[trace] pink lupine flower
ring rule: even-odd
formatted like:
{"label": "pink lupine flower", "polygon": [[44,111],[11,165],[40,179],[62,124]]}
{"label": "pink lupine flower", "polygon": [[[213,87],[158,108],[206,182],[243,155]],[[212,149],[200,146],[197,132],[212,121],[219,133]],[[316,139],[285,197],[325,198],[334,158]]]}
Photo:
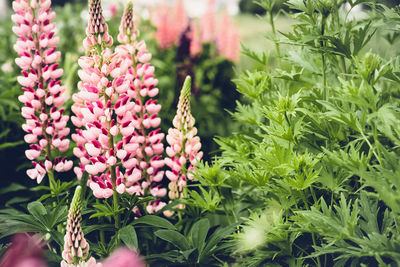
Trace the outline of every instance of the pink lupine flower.
{"label": "pink lupine flower", "polygon": [[[68,171],[72,166],[72,162],[65,159],[53,161],[50,152],[57,148],[60,152],[65,152],[69,145],[69,139],[66,138],[70,131],[66,126],[69,117],[63,114],[64,93],[65,89],[59,80],[63,73],[56,62],[60,57],[61,53],[55,49],[59,40],[54,33],[55,23],[50,22],[55,18],[55,12],[50,10],[51,0],[45,0],[15,0],[12,5],[15,12],[12,16],[12,20],[18,25],[13,27],[14,33],[19,37],[14,47],[19,56],[15,61],[22,70],[22,75],[16,79],[23,87],[24,94],[19,96],[18,100],[26,105],[21,109],[22,116],[26,119],[26,123],[22,125],[23,130],[27,133],[24,138],[26,142],[30,144],[30,148],[25,153],[28,159],[33,161],[34,168],[26,171],[29,178],[36,179],[39,184],[47,172],[54,170],[59,172]],[[46,157],[45,161],[39,159],[44,156]]]}
{"label": "pink lupine flower", "polygon": [[161,106],[154,98],[158,93],[158,88],[156,88],[158,80],[154,78],[154,67],[147,62],[151,59],[151,55],[146,48],[145,42],[135,40],[139,32],[135,29],[132,4],[130,2],[125,9],[120,28],[120,32],[118,38],[122,44],[115,49],[125,62],[129,62],[129,68],[126,76],[129,76],[130,82],[127,86],[121,93],[115,104],[116,108],[117,119],[116,123],[120,125],[114,131],[123,134],[123,138],[117,145],[117,152],[116,156],[122,161],[125,172],[121,177],[121,181],[116,188],[119,193],[127,192],[131,194],[135,193],[142,196],[149,193],[154,196],[163,198],[166,194],[166,188],[160,188],[159,182],[164,178],[164,172],[160,169],[165,165],[161,155],[164,150],[162,142],[164,135],[160,131],[159,127],[161,120],[158,116]]}
{"label": "pink lupine flower", "polygon": [[[78,73],[81,80],[78,84],[79,92],[73,95],[74,102],[72,109],[75,115],[71,119],[74,125],[84,129],[79,129],[71,136],[77,145],[73,152],[80,160],[79,167],[73,168],[79,180],[85,170],[90,176],[88,184],[93,191],[94,196],[101,198],[108,198],[112,196],[121,178],[121,173],[117,165],[116,156],[120,154],[114,143],[114,137],[117,133],[116,129],[118,125],[114,118],[117,108],[121,106],[121,102],[117,105],[116,101],[120,92],[127,89],[126,73],[128,66],[117,53],[113,53],[109,47],[113,41],[107,31],[108,27],[102,14],[101,0],[89,0],[89,7],[90,17],[87,29],[87,35],[84,44],[89,56],[83,56],[77,61],[81,68]],[[129,103],[124,102],[123,106]]]}
{"label": "pink lupine flower", "polygon": [[41,243],[39,239],[34,236],[30,236],[27,234],[22,234],[22,233],[14,236],[12,240],[11,245],[6,251],[0,261],[0,266],[5,267],[46,267],[48,266],[44,260],[44,255]]}
{"label": "pink lupine flower", "polygon": [[102,267],[145,267],[146,265],[140,257],[139,254],[133,251],[128,248],[119,248],[110,255],[107,259],[102,262]]}
{"label": "pink lupine flower", "polygon": [[239,34],[232,20],[225,10],[220,20],[220,24],[219,33],[216,40],[218,52],[223,56],[228,59],[235,62],[239,60],[240,53],[239,38]]}
{"label": "pink lupine flower", "polygon": [[69,210],[65,236],[64,237],[64,249],[62,253],[62,258],[61,267],[90,266],[96,266],[94,258],[89,259],[87,263],[86,261],[89,253],[89,245],[86,240],[82,231],[81,225],[82,215],[81,217],[82,205],[82,191],[81,186],[77,186]]}
{"label": "pink lupine flower", "polygon": [[180,36],[185,30],[189,24],[189,20],[186,12],[184,6],[183,0],[176,0],[174,9],[169,7],[165,4],[159,6],[153,13],[151,21],[157,28],[156,34],[156,38],[161,49],[165,49],[177,44],[179,40]]}
{"label": "pink lupine flower", "polygon": [[[118,46],[114,54],[108,47],[99,53],[98,48],[109,45],[109,41],[103,41],[99,47],[89,47],[92,51],[90,56],[81,57],[78,62],[82,69],[78,73],[81,79],[78,85],[79,92],[73,96],[74,104],[72,109],[75,114],[71,119],[76,126],[85,128],[78,129],[72,137],[77,144],[73,152],[80,160],[80,166],[73,168],[79,179],[85,170],[90,175],[89,186],[93,191],[94,196],[100,198],[107,198],[112,196],[115,191],[121,194],[125,192],[132,194],[145,195],[152,187],[152,183],[156,183],[162,180],[164,173],[160,169],[165,165],[160,155],[164,150],[162,142],[164,135],[157,128],[161,121],[157,114],[161,107],[156,100],[150,99],[158,94],[157,81],[154,77],[154,67],[148,63],[152,55],[147,51],[144,41],[136,41],[137,31],[134,26],[132,4],[129,4],[124,12],[118,37],[122,45]],[[99,21],[104,21],[101,14],[90,14]],[[90,25],[88,28],[100,29]],[[92,10],[101,11],[101,7]],[[101,28],[108,28],[105,23]],[[162,194],[157,191],[157,197]],[[95,31],[92,35],[100,34]],[[108,34],[104,31],[103,36]]]}
{"label": "pink lupine flower", "polygon": [[214,42],[216,38],[216,10],[215,0],[208,0],[208,2],[206,12],[201,19],[201,24],[202,34],[201,41],[205,43]]}
{"label": "pink lupine flower", "polygon": [[166,149],[166,152],[169,158],[165,158],[165,162],[171,170],[166,171],[166,177],[170,180],[169,187],[169,195],[170,199],[175,199],[183,197],[183,189],[186,185],[188,180],[193,180],[193,170],[197,163],[202,157],[203,154],[200,150],[201,146],[200,139],[197,135],[197,130],[194,126],[195,122],[194,118],[191,114],[190,110],[191,80],[190,76],[187,76],[182,89],[178,104],[177,114],[173,120],[173,124],[174,128],[170,128],[166,138],[169,145]]}

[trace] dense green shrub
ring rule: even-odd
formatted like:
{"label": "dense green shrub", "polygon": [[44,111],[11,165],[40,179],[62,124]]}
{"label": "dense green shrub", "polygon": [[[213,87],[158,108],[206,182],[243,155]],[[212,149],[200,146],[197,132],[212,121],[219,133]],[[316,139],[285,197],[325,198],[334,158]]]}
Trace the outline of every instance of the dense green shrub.
{"label": "dense green shrub", "polygon": [[[338,1],[301,1],[293,0],[288,2],[289,7],[297,12],[294,16],[297,20],[291,33],[284,33],[279,43],[287,45],[287,52],[282,54],[279,67],[268,72],[266,64],[258,70],[246,71],[236,81],[238,90],[244,98],[233,115],[234,119],[241,122],[241,130],[226,138],[217,138],[223,154],[210,165],[203,165],[197,173],[204,192],[205,203],[195,202],[205,212],[213,214],[225,213],[234,221],[245,217],[245,221],[233,238],[236,244],[232,251],[242,266],[261,266],[271,264],[287,266],[332,266],[357,265],[364,264],[371,266],[394,264],[400,261],[400,234],[397,226],[399,211],[398,191],[399,185],[399,97],[398,32],[396,27],[384,27],[398,23],[399,11],[362,1],[372,9],[364,19],[350,20]],[[265,54],[258,54],[245,50],[246,54],[261,63],[266,63]],[[218,200],[216,208],[208,197],[208,193]],[[385,59],[376,54],[386,48]],[[351,7],[357,6],[360,2],[350,2]],[[389,43],[385,36],[394,36]]]}

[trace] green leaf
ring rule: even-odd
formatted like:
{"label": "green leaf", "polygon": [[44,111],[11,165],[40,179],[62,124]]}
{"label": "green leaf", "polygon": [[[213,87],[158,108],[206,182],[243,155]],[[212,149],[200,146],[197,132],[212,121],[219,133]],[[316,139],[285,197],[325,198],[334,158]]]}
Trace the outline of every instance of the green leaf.
{"label": "green leaf", "polygon": [[4,188],[0,189],[0,194],[4,194],[12,192],[14,192],[27,189],[28,188],[24,186],[19,184],[13,183],[8,186]]}
{"label": "green leaf", "polygon": [[231,234],[235,231],[238,224],[239,223],[235,223],[226,227],[221,229],[222,228],[217,229],[210,237],[206,243],[206,245],[203,250],[200,254],[199,256],[199,260],[200,262],[211,255],[220,241],[225,238]]}
{"label": "green leaf", "polygon": [[208,221],[207,217],[196,222],[193,226],[191,230],[191,237],[192,245],[199,250],[199,255],[202,251],[204,246],[208,231],[210,227],[209,220]]}
{"label": "green leaf", "polygon": [[155,232],[155,235],[161,239],[171,243],[182,251],[185,251],[190,249],[188,241],[185,236],[176,231],[170,230],[159,230]]}
{"label": "green leaf", "polygon": [[22,140],[20,141],[12,142],[8,142],[1,144],[0,145],[0,150],[6,149],[8,148],[15,147],[17,146],[26,143]]}
{"label": "green leaf", "polygon": [[36,218],[39,219],[48,213],[46,209],[41,202],[37,201],[35,201],[30,203],[29,203],[27,207],[28,211]]}
{"label": "green leaf", "polygon": [[138,247],[138,241],[135,229],[134,228],[132,225],[127,225],[119,230],[119,234],[122,241],[130,248],[136,250]]}
{"label": "green leaf", "polygon": [[167,220],[163,218],[153,215],[146,215],[136,220],[132,223],[133,225],[140,224],[144,224],[154,226],[161,228],[164,228],[174,230],[176,229],[174,225],[172,224]]}

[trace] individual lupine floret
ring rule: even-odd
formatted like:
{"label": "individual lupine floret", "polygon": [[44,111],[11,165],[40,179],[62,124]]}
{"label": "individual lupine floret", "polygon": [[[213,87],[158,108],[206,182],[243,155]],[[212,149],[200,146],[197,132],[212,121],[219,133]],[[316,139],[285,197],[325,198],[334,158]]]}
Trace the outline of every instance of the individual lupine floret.
{"label": "individual lupine floret", "polygon": [[[18,81],[23,87],[24,94],[19,96],[18,100],[26,105],[22,109],[22,116],[26,119],[26,123],[22,125],[23,130],[27,133],[24,138],[26,142],[30,144],[30,148],[25,153],[28,159],[33,161],[34,168],[27,170],[28,176],[40,183],[47,172],[51,174],[54,168],[57,172],[68,171],[72,166],[72,161],[56,159],[55,162],[50,153],[55,149],[64,152],[68,149],[69,143],[67,136],[71,130],[66,125],[69,117],[62,114],[65,109],[61,108],[65,100],[64,95],[65,88],[58,79],[62,76],[63,72],[56,62],[60,57],[61,53],[55,49],[59,39],[54,34],[55,23],[51,22],[55,16],[55,12],[51,11],[51,0],[15,0],[12,5],[15,12],[12,16],[12,20],[18,25],[13,27],[14,33],[19,37],[14,47],[19,56],[15,61],[22,70],[22,76],[18,76]],[[46,158],[43,160],[38,160],[41,156]]]}
{"label": "individual lupine floret", "polygon": [[86,240],[82,231],[81,223],[82,217],[81,213],[82,211],[82,191],[81,186],[77,186],[69,210],[66,229],[66,233],[64,237],[64,249],[62,255],[63,260],[61,263],[61,267],[90,266],[96,266],[92,264],[95,262],[94,258],[90,258],[87,263],[86,261],[89,253],[89,245]]}
{"label": "individual lupine floret", "polygon": [[[120,95],[116,102],[117,114],[117,121],[120,125],[119,129],[115,129],[125,136],[117,145],[119,152],[118,157],[125,162],[125,166],[126,171],[121,183],[117,186],[117,191],[121,193],[125,191],[131,194],[135,193],[142,196],[150,194],[157,197],[162,197],[166,195],[166,189],[161,187],[159,183],[163,178],[165,172],[160,169],[165,165],[161,155],[164,150],[162,142],[164,135],[159,129],[154,129],[160,125],[161,120],[158,116],[161,106],[152,98],[157,95],[159,90],[156,87],[158,80],[154,78],[154,67],[148,63],[151,57],[146,48],[144,41],[136,41],[135,37],[139,34],[135,28],[134,23],[133,8],[130,2],[125,9],[120,28],[119,41],[123,44],[116,48],[117,52],[123,57],[125,62],[130,62],[130,66],[128,72],[133,75],[128,90]],[[152,210],[162,207],[161,201],[155,201],[152,206]],[[135,104],[132,105],[121,105],[126,102]]]}
{"label": "individual lupine floret", "polygon": [[169,195],[170,199],[175,199],[183,197],[183,189],[186,185],[188,180],[194,180],[193,174],[194,168],[199,160],[201,160],[203,154],[200,150],[201,146],[200,139],[197,135],[197,128],[194,126],[195,120],[190,111],[191,81],[190,76],[187,76],[184,83],[178,103],[177,114],[173,120],[173,124],[174,128],[170,128],[166,138],[169,145],[166,149],[167,155],[170,157],[165,159],[165,162],[171,170],[166,171],[166,175],[170,181],[169,186]]}

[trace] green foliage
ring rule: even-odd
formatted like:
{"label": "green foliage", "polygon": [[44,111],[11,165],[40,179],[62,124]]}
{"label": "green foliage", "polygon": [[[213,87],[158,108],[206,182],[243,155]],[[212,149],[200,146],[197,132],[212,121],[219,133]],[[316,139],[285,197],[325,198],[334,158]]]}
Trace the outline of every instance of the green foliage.
{"label": "green foliage", "polygon": [[[202,265],[206,264],[217,265],[218,261],[217,254],[222,250],[227,249],[231,246],[219,245],[222,240],[226,238],[235,231],[236,226],[235,223],[224,228],[219,228],[210,234],[210,224],[208,219],[204,218],[197,221],[192,227],[186,236],[175,230],[159,230],[154,233],[157,237],[173,245],[175,249],[167,252],[148,256],[148,261],[155,264],[159,264],[156,259],[161,259],[169,261],[172,264],[179,264],[194,265],[198,264]],[[173,258],[172,255],[176,255]]]}
{"label": "green foliage", "polygon": [[[341,1],[304,1],[290,0],[287,5],[293,10],[296,21],[291,32],[281,34],[280,41],[273,32],[279,64],[276,69],[268,70],[266,56],[269,51],[256,53],[244,47],[244,54],[261,64],[257,70],[244,70],[235,82],[243,98],[232,115],[240,124],[240,130],[230,136],[216,139],[222,155],[209,164],[201,164],[196,172],[200,191],[189,192],[187,204],[200,208],[202,214],[215,218],[223,213],[231,223],[242,217],[245,221],[235,236],[236,249],[233,255],[242,266],[261,266],[275,264],[286,266],[356,266],[360,265],[377,266],[395,265],[399,260],[399,232],[396,224],[399,211],[399,118],[399,78],[397,29],[383,26],[382,21],[394,26],[399,20],[399,10],[366,1],[350,2],[352,9],[362,3],[371,7],[364,19],[350,19],[349,12],[343,9]],[[217,205],[211,209],[204,203],[205,196],[212,194],[218,197]],[[274,20],[268,3],[264,3],[270,23]],[[381,47],[375,47],[378,41]]]}

